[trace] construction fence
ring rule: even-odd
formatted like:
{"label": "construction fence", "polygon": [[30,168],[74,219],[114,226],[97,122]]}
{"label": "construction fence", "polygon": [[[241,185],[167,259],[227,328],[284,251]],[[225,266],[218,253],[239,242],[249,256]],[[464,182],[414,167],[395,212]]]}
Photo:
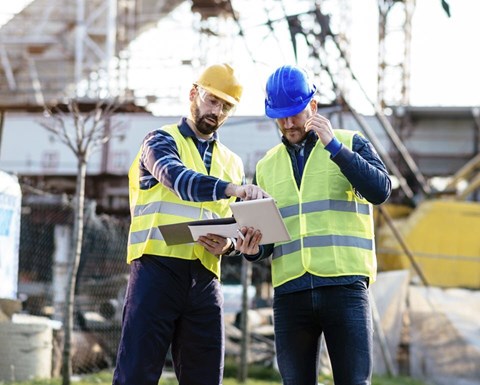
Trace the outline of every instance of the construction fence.
{"label": "construction fence", "polygon": [[[18,308],[8,314],[15,322],[6,322],[8,317],[0,318],[0,346],[4,346],[2,355],[4,359],[0,361],[0,380],[23,380],[33,377],[60,376],[63,329],[63,314],[66,295],[66,277],[71,253],[73,210],[71,201],[64,196],[50,195],[37,191],[23,196],[22,200],[18,271]],[[75,291],[74,324],[72,358],[73,372],[78,374],[113,368],[120,336],[123,302],[130,268],[126,262],[126,248],[130,218],[96,213],[96,203],[87,200],[82,250]],[[226,320],[238,326],[241,307],[242,289],[241,277],[242,261],[240,257],[229,257],[222,260],[222,281],[224,285]],[[252,282],[247,293],[252,307],[268,305],[270,273],[268,264],[252,264]],[[21,351],[30,351],[29,358],[21,355]],[[233,350],[238,352],[238,346],[229,345]],[[30,331],[29,338],[25,337],[25,329]],[[273,342],[267,348],[271,354]],[[227,329],[232,330],[229,324]]]}

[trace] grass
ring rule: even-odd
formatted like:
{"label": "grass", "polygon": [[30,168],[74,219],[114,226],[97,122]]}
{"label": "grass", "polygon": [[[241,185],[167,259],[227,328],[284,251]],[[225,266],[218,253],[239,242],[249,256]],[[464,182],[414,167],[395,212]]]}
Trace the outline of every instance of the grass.
{"label": "grass", "polygon": [[[249,378],[245,384],[252,385],[281,385],[281,380],[279,375],[274,369],[261,366],[252,365],[248,370]],[[112,379],[112,372],[106,371],[95,374],[80,377],[72,381],[72,385],[111,385]],[[393,378],[376,376],[372,380],[372,385],[424,385],[424,383],[407,377],[397,377]],[[225,370],[225,377],[223,385],[239,385],[243,383],[236,381],[237,369],[234,365],[227,363]],[[61,379],[53,379],[51,380],[35,380],[23,382],[9,382],[8,385],[61,385]],[[175,378],[162,378],[158,385],[179,385]],[[319,384],[328,385],[334,385],[332,378],[328,376],[319,376]],[[5,384],[0,381],[0,385]]]}

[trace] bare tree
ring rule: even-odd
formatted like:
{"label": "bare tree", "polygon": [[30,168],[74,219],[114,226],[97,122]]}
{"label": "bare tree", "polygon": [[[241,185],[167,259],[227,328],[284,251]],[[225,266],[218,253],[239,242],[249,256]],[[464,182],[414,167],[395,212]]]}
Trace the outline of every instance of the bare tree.
{"label": "bare tree", "polygon": [[99,100],[94,107],[85,112],[80,110],[80,103],[71,98],[66,105],[58,105],[52,108],[45,107],[45,119],[38,123],[53,134],[55,139],[66,145],[74,154],[77,159],[77,169],[76,188],[73,207],[74,215],[71,249],[69,258],[67,282],[67,288],[63,318],[64,340],[62,358],[62,385],[70,385],[72,370],[72,343],[74,308],[75,289],[82,248],[84,221],[85,193],[86,173],[88,161],[92,153],[101,149],[102,145],[115,137],[123,140],[124,126],[120,123],[113,125],[111,119],[117,108],[116,100],[105,101]]}

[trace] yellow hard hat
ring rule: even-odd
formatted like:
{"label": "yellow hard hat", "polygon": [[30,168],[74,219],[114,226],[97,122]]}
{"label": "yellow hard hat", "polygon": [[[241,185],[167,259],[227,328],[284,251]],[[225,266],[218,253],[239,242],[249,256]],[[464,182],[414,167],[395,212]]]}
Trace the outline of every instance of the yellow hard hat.
{"label": "yellow hard hat", "polygon": [[222,99],[234,105],[238,104],[242,95],[243,87],[235,77],[233,68],[227,64],[216,64],[206,68],[194,84],[203,88],[217,97]]}

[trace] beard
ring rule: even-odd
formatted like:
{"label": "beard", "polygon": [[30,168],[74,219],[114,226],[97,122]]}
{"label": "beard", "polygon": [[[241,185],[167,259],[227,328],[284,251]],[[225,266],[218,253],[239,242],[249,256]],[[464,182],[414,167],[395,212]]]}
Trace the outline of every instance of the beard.
{"label": "beard", "polygon": [[[305,125],[297,125],[294,126],[287,129],[284,127],[279,127],[282,134],[289,143],[293,144],[297,144],[301,142],[306,138],[308,134],[305,130]],[[309,108],[302,112],[302,114],[305,114],[303,121],[306,122],[309,118],[313,116],[313,111]]]}
{"label": "beard", "polygon": [[217,131],[220,126],[218,117],[214,114],[207,114],[201,116],[198,106],[192,106],[191,111],[192,116],[196,127],[199,132],[205,135],[210,135]]}

